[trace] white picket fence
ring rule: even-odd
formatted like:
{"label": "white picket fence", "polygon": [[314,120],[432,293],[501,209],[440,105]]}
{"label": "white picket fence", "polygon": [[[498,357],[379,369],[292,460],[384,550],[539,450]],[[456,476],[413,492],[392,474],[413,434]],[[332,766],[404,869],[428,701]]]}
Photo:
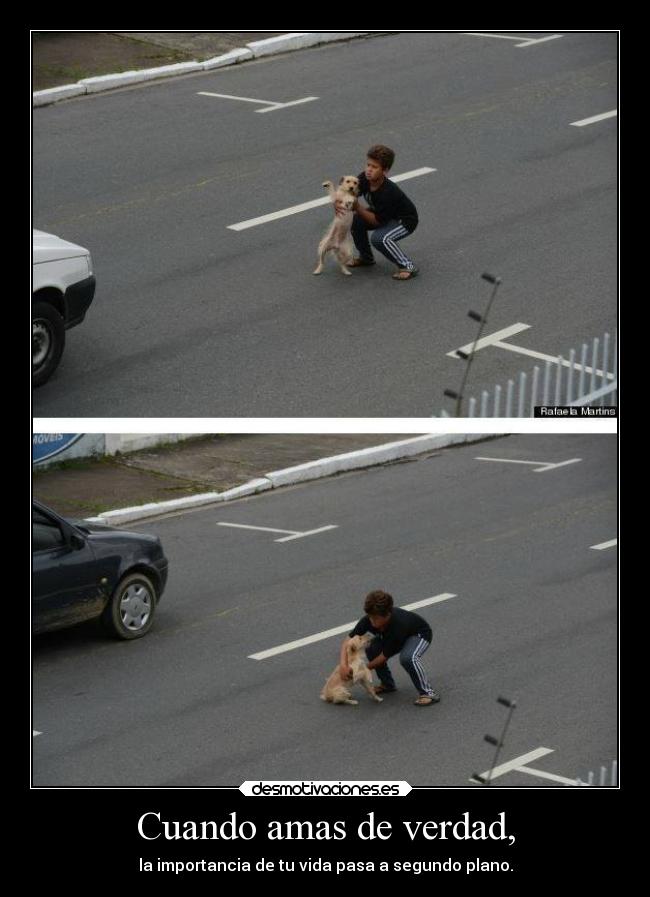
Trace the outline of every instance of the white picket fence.
{"label": "white picket fence", "polygon": [[588,773],[586,780],[579,778],[575,780],[575,786],[582,786],[614,787],[618,785],[618,765],[615,759],[609,768],[605,766],[601,766],[598,776],[592,771]]}
{"label": "white picket fence", "polygon": [[467,403],[466,417],[533,417],[535,406],[592,406],[617,405],[618,391],[618,364],[617,337],[614,331],[613,339],[608,332],[601,338],[594,338],[590,347],[585,342],[579,351],[571,349],[567,358],[559,356],[556,361],[546,361],[543,369],[535,365],[531,376],[522,371],[516,380],[508,380],[506,386],[496,385],[492,391],[482,390],[480,398],[470,397]]}

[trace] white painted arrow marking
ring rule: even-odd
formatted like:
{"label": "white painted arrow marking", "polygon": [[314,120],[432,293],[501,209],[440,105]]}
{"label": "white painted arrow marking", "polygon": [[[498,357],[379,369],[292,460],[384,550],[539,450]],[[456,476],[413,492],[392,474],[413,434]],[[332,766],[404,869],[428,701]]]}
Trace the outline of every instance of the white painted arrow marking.
{"label": "white painted arrow marking", "polygon": [[[505,342],[508,337],[531,327],[523,323],[517,323],[478,340],[475,347],[472,342],[446,354],[450,357],[459,358],[458,352],[470,354],[488,346],[494,346],[514,353],[528,356],[543,361],[547,361],[557,365],[560,356],[554,356]],[[572,368],[577,371],[583,370],[583,366],[574,362],[572,366],[569,360],[562,358],[562,366]],[[592,368],[584,365],[584,373],[591,374]],[[605,375],[610,380],[614,380],[614,374],[609,372]],[[602,377],[604,373],[600,370],[595,370],[596,375]]]}
{"label": "white painted arrow marking", "polygon": [[530,465],[534,465],[535,469],[531,472],[542,472],[582,461],[582,459],[576,458],[556,463],[536,461],[532,461],[484,457],[479,456],[474,458],[477,460],[507,463]]}
{"label": "white painted arrow marking", "polygon": [[339,527],[336,525],[328,525],[309,531],[291,531],[289,530],[232,523],[222,522],[218,522],[217,525],[227,527],[278,533],[289,534],[284,538],[273,540],[276,542],[285,542],[301,538],[329,530]]}
{"label": "white painted arrow marking", "polygon": [[268,112],[287,107],[314,101],[320,98],[312,96],[284,103],[272,101],[268,101],[252,98],[248,98],[231,95],[227,95],[211,92],[198,92],[198,95],[235,100],[266,106],[267,108],[254,110],[257,112]]}
{"label": "white painted arrow marking", "polygon": [[471,36],[487,37],[512,40],[521,42],[516,44],[516,47],[525,47],[547,41],[564,37],[560,34],[555,34],[545,37],[537,39],[524,39],[520,37],[514,36],[490,33],[464,32],[464,34]]}
{"label": "white painted arrow marking", "polygon": [[[548,779],[566,785],[586,785],[586,783],[579,783],[578,781],[541,770],[536,770],[529,767],[526,764],[540,758],[553,752],[553,749],[549,749],[541,747],[480,774],[482,778],[491,781],[512,771],[521,772],[542,778]],[[470,778],[470,781],[475,782],[474,778]]]}

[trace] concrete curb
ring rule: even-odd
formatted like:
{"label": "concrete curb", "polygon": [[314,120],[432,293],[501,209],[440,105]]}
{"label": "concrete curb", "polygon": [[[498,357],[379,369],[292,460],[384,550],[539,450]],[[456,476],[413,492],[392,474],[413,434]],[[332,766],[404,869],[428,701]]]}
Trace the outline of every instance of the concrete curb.
{"label": "concrete curb", "polygon": [[88,522],[112,525],[120,525],[170,513],[238,499],[272,489],[325,477],[346,471],[374,466],[403,458],[412,457],[436,449],[498,437],[504,434],[441,434],[420,436],[339,455],[268,473],[263,477],[254,479],[243,485],[220,493],[208,493],[157,503],[109,511],[92,518],[86,518]]}
{"label": "concrete curb", "polygon": [[297,50],[332,42],[348,40],[373,35],[384,35],[393,32],[296,32],[249,43],[243,48],[234,49],[223,55],[201,62],[193,61],[155,68],[98,76],[81,80],[75,84],[52,88],[32,93],[33,107],[49,105],[64,99],[85,94],[91,94],[160,78],[169,77],[202,71],[208,71],[265,56]]}

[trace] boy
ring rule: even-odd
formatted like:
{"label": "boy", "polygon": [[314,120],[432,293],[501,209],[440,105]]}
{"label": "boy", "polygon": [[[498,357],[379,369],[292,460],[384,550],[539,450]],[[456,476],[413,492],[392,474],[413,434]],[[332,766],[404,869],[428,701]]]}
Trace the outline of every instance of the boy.
{"label": "boy", "polygon": [[[381,684],[374,689],[377,695],[395,691],[396,687],[392,674],[387,664],[388,659],[398,653],[401,665],[408,673],[420,697],[413,703],[418,706],[428,706],[440,701],[440,696],[432,689],[421,663],[420,659],[431,643],[432,632],[428,623],[418,614],[394,606],[391,594],[378,590],[368,594],[364,603],[365,615],[349,634],[349,638],[369,632],[377,635],[366,649],[369,670],[376,669]],[[352,672],[346,664],[346,639],[341,646],[340,659],[341,677],[350,678]]]}
{"label": "boy", "polygon": [[[387,174],[392,167],[395,157],[394,151],[383,145],[374,145],[368,150],[365,170],[359,176],[360,193],[368,204],[368,208],[360,206],[357,199],[353,207],[355,214],[352,227],[352,236],[359,255],[348,263],[349,267],[369,266],[375,264],[371,244],[399,269],[392,277],[397,280],[410,280],[418,274],[418,268],[396,243],[415,231],[418,224],[418,215],[415,205],[397,185],[388,179]],[[371,231],[370,242],[367,231]]]}

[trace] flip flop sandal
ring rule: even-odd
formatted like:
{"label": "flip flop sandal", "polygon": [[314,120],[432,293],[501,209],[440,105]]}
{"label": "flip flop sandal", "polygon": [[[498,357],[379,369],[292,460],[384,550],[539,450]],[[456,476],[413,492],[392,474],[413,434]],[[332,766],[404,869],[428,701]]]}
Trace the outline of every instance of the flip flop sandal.
{"label": "flip flop sandal", "polygon": [[412,279],[417,276],[419,272],[417,268],[415,268],[410,270],[404,269],[392,275],[393,279],[398,280],[408,280]]}
{"label": "flip flop sandal", "polygon": [[352,268],[357,267],[362,267],[371,266],[375,265],[375,261],[366,261],[360,258],[354,258],[349,262],[345,265]]}
{"label": "flip flop sandal", "polygon": [[431,706],[431,705],[439,702],[439,697],[435,698],[431,696],[426,695],[422,695],[413,703],[417,706]]}

